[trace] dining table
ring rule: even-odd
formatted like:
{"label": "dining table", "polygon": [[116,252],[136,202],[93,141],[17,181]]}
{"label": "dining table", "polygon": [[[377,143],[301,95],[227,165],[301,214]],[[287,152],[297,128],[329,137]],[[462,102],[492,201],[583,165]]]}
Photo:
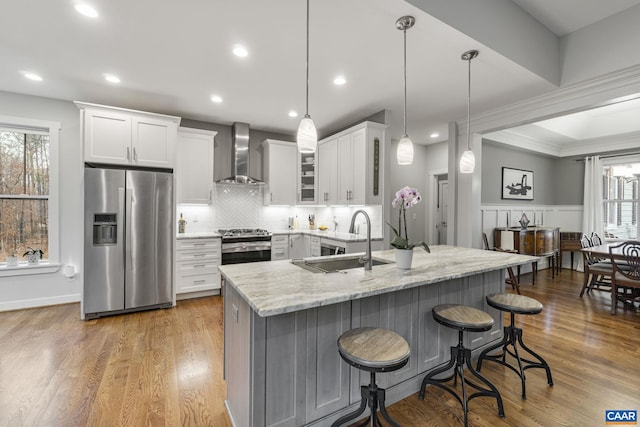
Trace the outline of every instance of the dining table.
{"label": "dining table", "polygon": [[[609,260],[614,261],[610,258],[619,259],[624,259],[625,257],[618,246],[625,241],[615,241],[582,249],[582,252],[590,253],[592,257],[599,258],[605,260]],[[616,300],[617,296],[617,292],[612,288],[612,314],[615,314]],[[609,249],[613,248],[613,250]]]}

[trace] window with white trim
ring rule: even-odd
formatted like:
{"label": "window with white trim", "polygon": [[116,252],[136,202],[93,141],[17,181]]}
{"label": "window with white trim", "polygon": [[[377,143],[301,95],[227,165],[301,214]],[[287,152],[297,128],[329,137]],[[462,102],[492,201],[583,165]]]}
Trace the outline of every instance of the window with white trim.
{"label": "window with white trim", "polygon": [[56,123],[25,119],[16,119],[0,116],[0,263],[4,264],[8,256],[13,255],[17,256],[21,264],[25,264],[24,254],[31,249],[43,251],[43,259],[57,259],[57,247],[50,242],[57,239],[57,203],[55,199],[56,177],[57,130]]}
{"label": "window with white trim", "polygon": [[629,239],[637,239],[640,234],[638,216],[640,201],[639,187],[640,183],[640,159],[636,157],[620,157],[609,159],[603,162],[603,214],[605,237]]}

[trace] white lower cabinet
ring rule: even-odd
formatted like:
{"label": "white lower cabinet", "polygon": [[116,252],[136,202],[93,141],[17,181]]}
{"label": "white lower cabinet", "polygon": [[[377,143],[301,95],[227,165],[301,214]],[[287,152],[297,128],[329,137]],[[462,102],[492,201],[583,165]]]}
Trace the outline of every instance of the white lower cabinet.
{"label": "white lower cabinet", "polygon": [[289,235],[273,235],[271,242],[271,261],[289,259]]}
{"label": "white lower cabinet", "polygon": [[321,256],[321,241],[320,237],[316,236],[310,236],[309,252],[311,257],[317,257]]}
{"label": "white lower cabinet", "polygon": [[221,283],[220,274],[218,267],[221,263],[221,242],[220,238],[208,238],[204,239],[180,239],[176,241],[176,294],[185,294],[195,292],[218,290],[221,288]]}

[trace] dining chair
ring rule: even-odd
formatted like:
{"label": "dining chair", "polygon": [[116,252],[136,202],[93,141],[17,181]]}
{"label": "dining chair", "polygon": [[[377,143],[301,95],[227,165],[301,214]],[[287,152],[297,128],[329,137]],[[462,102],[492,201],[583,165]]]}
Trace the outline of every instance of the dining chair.
{"label": "dining chair", "polygon": [[[612,299],[611,314],[615,316],[618,301],[622,300],[625,306],[630,306],[635,308],[634,303],[640,301],[640,241],[626,241],[616,245],[609,247],[610,260],[613,267],[612,284]],[[618,294],[618,288],[626,288],[627,292],[622,295]]]}
{"label": "dining chair", "polygon": [[[613,274],[613,266],[609,263],[603,262],[599,259],[588,252],[582,251],[583,256],[584,276],[584,282],[580,293],[580,297],[594,289],[608,291],[611,287],[611,278]],[[581,245],[583,249],[589,248],[594,246],[590,238],[585,233],[581,240]]]}
{"label": "dining chair", "polygon": [[[519,277],[516,277],[512,267],[508,267],[507,270],[508,276],[505,280],[505,284],[511,285],[514,290],[516,290],[517,294],[520,295],[519,281]],[[519,252],[516,250],[504,250],[500,248],[495,247],[491,248],[489,244],[487,235],[483,231],[483,241],[485,250],[493,250],[502,252],[515,253]]]}

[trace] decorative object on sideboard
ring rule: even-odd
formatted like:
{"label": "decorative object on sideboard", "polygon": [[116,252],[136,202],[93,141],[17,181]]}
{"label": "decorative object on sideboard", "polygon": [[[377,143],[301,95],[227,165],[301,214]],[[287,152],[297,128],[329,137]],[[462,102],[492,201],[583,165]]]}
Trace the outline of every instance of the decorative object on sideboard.
{"label": "decorative object on sideboard", "polygon": [[28,247],[26,252],[23,255],[23,257],[26,257],[28,264],[38,264],[42,257],[43,257],[44,253],[41,249],[35,249]]}
{"label": "decorative object on sideboard", "polygon": [[414,151],[413,144],[407,133],[406,118],[407,118],[406,107],[407,103],[406,76],[406,30],[412,28],[415,23],[415,18],[411,16],[403,16],[396,21],[396,28],[403,31],[404,41],[404,133],[398,144],[397,151],[397,163],[400,165],[409,165],[413,163]]}
{"label": "decorative object on sideboard", "polygon": [[525,212],[523,211],[522,215],[519,221],[520,224],[522,229],[527,229],[528,225],[530,222]]}
{"label": "decorative object on sideboard", "polygon": [[468,62],[468,97],[467,120],[467,150],[464,151],[460,159],[459,168],[460,166],[460,173],[468,174],[473,172],[475,168],[475,156],[470,146],[470,110],[471,88],[471,60],[477,57],[479,53],[477,50],[470,50],[465,52],[461,55],[461,59]]}
{"label": "decorative object on sideboard", "polygon": [[[399,209],[398,229],[394,228],[388,221],[387,223],[391,228],[395,235],[394,239],[390,243],[396,250],[396,264],[399,269],[409,269],[411,266],[411,260],[414,247],[418,246],[422,247],[425,251],[430,252],[428,245],[422,241],[411,243],[409,241],[407,227],[406,210],[419,203],[422,199],[420,194],[416,188],[411,188],[406,186],[396,192],[395,197],[392,202],[392,207]],[[410,254],[405,251],[410,251]],[[408,259],[408,267],[407,264],[407,257]]]}
{"label": "decorative object on sideboard", "polygon": [[309,0],[307,0],[306,11],[306,107],[305,114],[299,125],[296,139],[299,153],[312,153],[316,151],[317,145],[317,129],[309,113]]}
{"label": "decorative object on sideboard", "polygon": [[534,180],[533,171],[529,171],[525,170],[502,167],[502,199],[534,200]]}

